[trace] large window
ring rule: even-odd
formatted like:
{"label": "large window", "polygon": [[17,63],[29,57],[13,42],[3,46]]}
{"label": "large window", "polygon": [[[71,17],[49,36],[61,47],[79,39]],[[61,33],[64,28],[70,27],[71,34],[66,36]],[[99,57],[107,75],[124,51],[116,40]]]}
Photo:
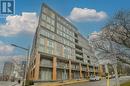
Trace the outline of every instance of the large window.
{"label": "large window", "polygon": [[42,35],[52,39],[54,39],[54,34],[51,32],[44,29],[41,29],[40,34],[42,34]]}
{"label": "large window", "polygon": [[[55,31],[54,25],[55,26],[55,21],[51,18],[48,16],[44,14],[42,14],[42,19],[44,19],[41,21],[41,25],[54,32]],[[44,20],[44,21],[43,21]]]}
{"label": "large window", "polygon": [[50,17],[48,17],[47,15],[47,21],[50,25],[51,21]]}
{"label": "large window", "polygon": [[55,44],[56,48],[55,46],[56,49],[55,50],[56,55],[61,56],[62,56],[62,52],[63,54],[62,49],[62,44],[56,42]]}
{"label": "large window", "polygon": [[44,6],[43,12],[48,15],[52,18],[55,19],[55,13],[54,13],[49,9],[45,7]]}
{"label": "large window", "polygon": [[54,54],[54,41],[50,40],[48,40],[48,44],[47,49],[48,47],[48,53],[50,54]]}
{"label": "large window", "polygon": [[66,28],[62,25],[58,23],[57,24],[57,34],[59,34],[59,35],[64,37],[69,40],[74,42],[73,33],[73,32]]}
{"label": "large window", "polygon": [[47,20],[47,16],[44,14],[42,14],[42,19],[46,21]]}
{"label": "large window", "polygon": [[41,59],[41,65],[44,66],[52,66],[52,61],[48,59]]}
{"label": "large window", "polygon": [[40,38],[40,43],[41,45],[45,45],[45,38],[41,37]]}
{"label": "large window", "polygon": [[48,80],[52,80],[52,69],[46,68],[40,68],[40,79],[45,81]]}
{"label": "large window", "polygon": [[48,40],[48,46],[54,48],[54,41],[50,40]]}
{"label": "large window", "polygon": [[72,52],[70,47],[64,46],[64,57],[70,59],[72,56]]}
{"label": "large window", "polygon": [[46,50],[46,47],[43,45],[39,44],[38,49],[40,52],[44,52],[45,54]]}
{"label": "large window", "polygon": [[45,38],[44,37],[40,37],[39,42],[39,43],[38,47],[39,51],[43,52],[47,52],[44,50],[46,50],[45,45]]}

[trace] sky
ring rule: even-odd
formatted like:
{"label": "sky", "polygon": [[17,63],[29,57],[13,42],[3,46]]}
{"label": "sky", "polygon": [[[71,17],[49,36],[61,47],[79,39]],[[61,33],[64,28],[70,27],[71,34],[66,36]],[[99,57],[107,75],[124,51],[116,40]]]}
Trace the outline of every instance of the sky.
{"label": "sky", "polygon": [[7,16],[4,18],[0,18],[0,67],[2,67],[5,59],[9,59],[5,57],[12,57],[18,55],[25,55],[26,53],[25,51],[14,47],[9,44],[16,44],[22,46],[26,48],[30,47],[32,42],[33,38],[37,25],[42,3],[45,3],[62,16],[64,17],[77,27],[80,33],[87,37],[87,35],[88,37],[91,33],[100,31],[102,28],[117,11],[122,9],[129,10],[130,10],[130,4],[129,6],[130,0],[15,0],[15,13],[16,14]]}

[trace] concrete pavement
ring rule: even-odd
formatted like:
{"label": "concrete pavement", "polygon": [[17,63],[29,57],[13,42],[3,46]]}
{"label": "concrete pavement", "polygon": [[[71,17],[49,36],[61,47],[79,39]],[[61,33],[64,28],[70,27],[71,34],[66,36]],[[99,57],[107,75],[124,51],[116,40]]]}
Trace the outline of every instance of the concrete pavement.
{"label": "concrete pavement", "polygon": [[0,81],[0,86],[22,86],[22,82],[21,84],[16,83],[18,82],[5,81]]}

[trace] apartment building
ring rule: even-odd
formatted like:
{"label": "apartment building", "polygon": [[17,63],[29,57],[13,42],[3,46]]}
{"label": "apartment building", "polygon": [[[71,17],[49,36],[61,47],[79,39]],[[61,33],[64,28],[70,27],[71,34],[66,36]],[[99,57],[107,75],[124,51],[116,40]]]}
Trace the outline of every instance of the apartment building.
{"label": "apartment building", "polygon": [[11,80],[14,70],[14,64],[12,62],[8,61],[4,63],[3,72],[3,80]]}
{"label": "apartment building", "polygon": [[95,57],[91,47],[89,44],[88,40],[79,33],[77,28],[63,17],[53,10],[48,6],[45,4],[42,5],[42,6],[38,24],[34,38],[32,48],[30,62],[30,66],[29,71],[28,78],[32,80],[41,80],[45,81],[58,80],[62,80],[81,79],[88,79],[90,75],[97,75],[99,74],[99,70],[98,66],[92,65],[93,59],[90,59]]}

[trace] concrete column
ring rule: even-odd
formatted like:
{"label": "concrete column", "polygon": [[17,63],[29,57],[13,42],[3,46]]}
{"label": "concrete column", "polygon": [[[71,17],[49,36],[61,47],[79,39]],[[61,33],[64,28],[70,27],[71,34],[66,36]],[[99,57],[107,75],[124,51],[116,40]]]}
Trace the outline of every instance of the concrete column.
{"label": "concrete column", "polygon": [[37,80],[39,79],[40,65],[40,55],[37,51],[36,56],[35,60],[36,59],[35,69],[34,72],[35,70],[34,76],[35,74],[34,79]]}
{"label": "concrete column", "polygon": [[88,63],[87,65],[87,72],[88,70],[87,74],[89,78],[90,76],[90,71]]}
{"label": "concrete column", "polygon": [[53,57],[53,74],[51,75],[53,75],[52,79],[55,80],[57,79],[56,75],[57,77],[56,71],[57,59],[56,57]]}
{"label": "concrete column", "polygon": [[72,76],[71,73],[72,75],[71,68],[72,70],[71,65],[71,60],[69,60],[69,80],[73,79],[72,78]]}
{"label": "concrete column", "polygon": [[62,51],[61,49],[62,55],[63,58],[64,56],[64,47],[62,45]]}
{"label": "concrete column", "polygon": [[80,71],[80,79],[82,79],[82,67],[81,63],[79,63]]}

